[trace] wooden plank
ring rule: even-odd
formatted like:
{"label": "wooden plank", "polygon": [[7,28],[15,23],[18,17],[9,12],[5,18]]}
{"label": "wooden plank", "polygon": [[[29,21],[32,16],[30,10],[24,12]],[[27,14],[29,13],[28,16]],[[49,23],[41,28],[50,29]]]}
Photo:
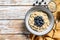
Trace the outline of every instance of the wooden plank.
{"label": "wooden plank", "polygon": [[29,40],[29,36],[28,38],[26,35],[0,35],[0,40]]}
{"label": "wooden plank", "polygon": [[17,34],[22,33],[20,34],[28,32],[25,26],[24,21],[25,20],[0,20],[0,34]]}
{"label": "wooden plank", "polygon": [[[33,5],[33,2],[34,4],[37,0],[0,0],[0,5]],[[47,5],[51,0],[44,0],[44,2],[42,2],[42,4],[43,6],[45,1]],[[39,0],[37,1],[41,2],[43,0]]]}
{"label": "wooden plank", "polygon": [[33,6],[0,6],[0,19],[24,19],[25,18],[26,12]]}

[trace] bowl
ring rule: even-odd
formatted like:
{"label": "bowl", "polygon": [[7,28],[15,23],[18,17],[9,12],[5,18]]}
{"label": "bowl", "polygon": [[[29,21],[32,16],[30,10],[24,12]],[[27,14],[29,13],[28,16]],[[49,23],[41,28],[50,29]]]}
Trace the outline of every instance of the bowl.
{"label": "bowl", "polygon": [[[26,15],[25,16],[25,23],[27,30],[33,34],[41,36],[42,35],[44,35],[51,31],[53,27],[54,23],[54,18],[52,12],[47,8],[43,6],[35,6],[33,7],[27,11]],[[41,32],[38,32],[32,29],[29,24],[28,21],[30,16],[32,12],[34,12],[35,11],[41,11],[46,12],[47,16],[48,14],[48,18],[50,22],[50,23],[47,29]]]}

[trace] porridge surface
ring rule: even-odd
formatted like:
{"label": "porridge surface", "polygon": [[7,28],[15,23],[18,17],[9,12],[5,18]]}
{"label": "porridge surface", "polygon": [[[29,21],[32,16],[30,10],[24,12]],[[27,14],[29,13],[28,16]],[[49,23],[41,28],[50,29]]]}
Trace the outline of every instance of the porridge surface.
{"label": "porridge surface", "polygon": [[[49,21],[47,14],[41,11],[34,11],[36,12],[32,12],[32,14],[31,14],[28,22],[31,28],[36,31],[40,32],[44,30],[48,27],[50,22]],[[38,16],[42,16],[42,17],[44,21],[44,23],[41,27],[39,26],[34,25],[34,18]]]}

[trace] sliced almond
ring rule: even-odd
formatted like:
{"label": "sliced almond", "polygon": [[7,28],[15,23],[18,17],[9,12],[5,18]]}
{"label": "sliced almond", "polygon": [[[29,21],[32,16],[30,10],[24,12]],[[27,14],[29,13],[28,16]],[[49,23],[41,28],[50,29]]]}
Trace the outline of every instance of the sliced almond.
{"label": "sliced almond", "polygon": [[50,37],[54,36],[53,35],[53,30],[51,30],[47,35]]}
{"label": "sliced almond", "polygon": [[59,21],[56,25],[56,29],[60,29],[60,23]]}
{"label": "sliced almond", "polygon": [[42,36],[38,36],[38,38],[37,36],[35,40],[43,40],[43,37]]}
{"label": "sliced almond", "polygon": [[54,34],[53,38],[60,38],[60,30],[56,30]]}
{"label": "sliced almond", "polygon": [[46,40],[54,40],[54,39],[49,37],[45,37]]}

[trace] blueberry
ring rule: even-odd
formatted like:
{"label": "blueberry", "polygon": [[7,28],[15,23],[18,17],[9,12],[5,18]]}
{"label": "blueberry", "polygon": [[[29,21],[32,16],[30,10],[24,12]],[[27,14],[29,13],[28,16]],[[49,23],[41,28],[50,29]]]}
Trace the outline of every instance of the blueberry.
{"label": "blueberry", "polygon": [[44,21],[42,17],[43,16],[38,16],[34,18],[34,25],[39,26],[41,27],[44,23]]}
{"label": "blueberry", "polygon": [[39,20],[40,21],[41,21],[40,17]]}
{"label": "blueberry", "polygon": [[41,2],[39,2],[39,5],[41,5]]}
{"label": "blueberry", "polygon": [[38,27],[40,24],[41,23],[38,23]]}
{"label": "blueberry", "polygon": [[44,0],[41,1],[44,2]]}
{"label": "blueberry", "polygon": [[38,3],[38,1],[35,2]]}
{"label": "blueberry", "polygon": [[43,21],[40,21],[40,23],[43,23]]}
{"label": "blueberry", "polygon": [[35,6],[35,3],[32,5]]}
{"label": "blueberry", "polygon": [[43,3],[46,4],[46,2]]}

